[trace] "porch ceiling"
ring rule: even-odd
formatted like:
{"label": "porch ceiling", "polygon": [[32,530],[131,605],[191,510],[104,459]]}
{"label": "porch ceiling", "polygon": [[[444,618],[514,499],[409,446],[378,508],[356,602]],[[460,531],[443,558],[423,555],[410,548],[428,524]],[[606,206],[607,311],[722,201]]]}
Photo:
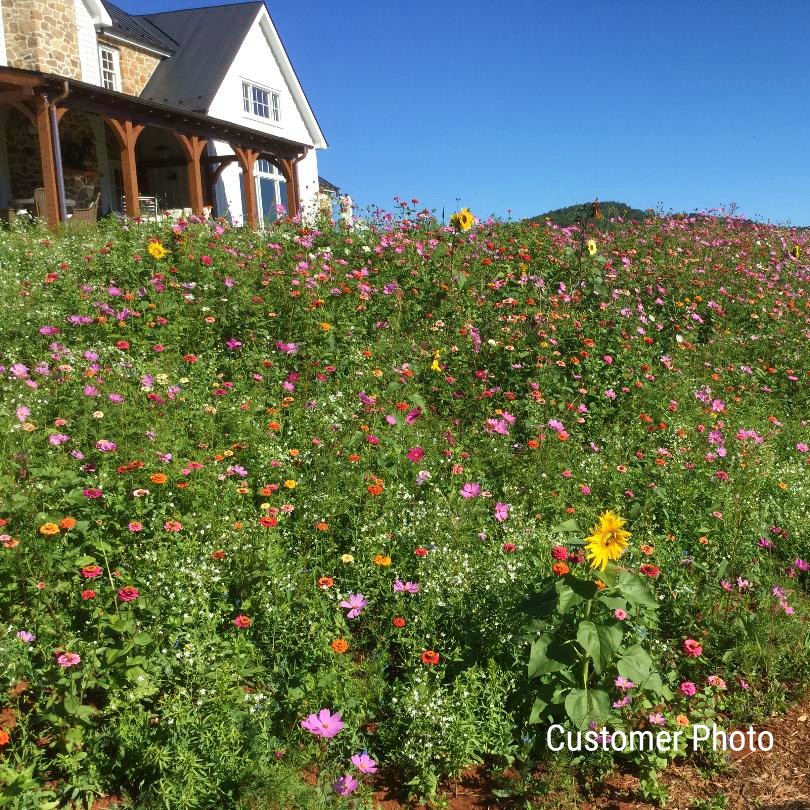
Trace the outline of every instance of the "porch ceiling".
{"label": "porch ceiling", "polygon": [[194,112],[182,110],[57,75],[0,66],[0,103],[17,101],[12,95],[19,91],[38,95],[45,94],[52,98],[60,97],[67,89],[68,94],[57,102],[60,107],[85,111],[138,124],[156,127],[208,140],[218,140],[232,145],[289,160],[296,160],[305,155],[309,146]]}

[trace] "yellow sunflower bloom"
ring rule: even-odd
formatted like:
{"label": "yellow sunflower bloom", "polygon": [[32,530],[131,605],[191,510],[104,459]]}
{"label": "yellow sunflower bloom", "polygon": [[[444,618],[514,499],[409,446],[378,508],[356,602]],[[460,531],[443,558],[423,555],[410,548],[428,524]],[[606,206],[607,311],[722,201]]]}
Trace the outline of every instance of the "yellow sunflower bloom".
{"label": "yellow sunflower bloom", "polygon": [[157,260],[164,258],[167,252],[166,248],[158,241],[150,241],[147,247],[147,253],[153,258]]}
{"label": "yellow sunflower bloom", "polygon": [[590,256],[594,256],[597,251],[597,242],[593,239],[589,239],[586,243],[587,250]]}
{"label": "yellow sunflower bloom", "polygon": [[470,210],[466,208],[464,208],[453,214],[450,219],[451,224],[459,231],[468,231],[474,223],[474,217]]}
{"label": "yellow sunflower bloom", "polygon": [[438,372],[442,371],[439,361],[440,354],[440,350],[434,350],[433,360],[431,366],[431,370]]}
{"label": "yellow sunflower bloom", "polygon": [[612,511],[608,511],[601,515],[598,525],[592,529],[592,534],[586,540],[587,555],[592,568],[597,568],[604,571],[610,561],[618,559],[626,548],[631,533],[621,528],[625,525],[626,520]]}

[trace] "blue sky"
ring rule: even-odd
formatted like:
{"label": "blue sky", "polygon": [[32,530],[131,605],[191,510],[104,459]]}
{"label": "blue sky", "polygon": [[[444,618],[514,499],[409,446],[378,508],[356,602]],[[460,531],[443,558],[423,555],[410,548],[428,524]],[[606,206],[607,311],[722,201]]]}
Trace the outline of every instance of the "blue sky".
{"label": "blue sky", "polygon": [[[576,3],[540,0],[382,3],[327,0],[268,0],[267,5],[331,147],[319,155],[320,174],[350,193],[358,204],[392,208],[394,195],[417,198],[430,208],[454,210],[457,199],[480,216],[522,217],[594,198],[623,201],[637,207],[693,211],[735,203],[742,214],[765,220],[810,225],[810,50],[805,46],[810,25],[810,1],[762,3],[758,0],[686,0],[676,3],[635,0],[580,0]],[[137,13],[205,5],[193,0],[118,0],[127,11]]]}

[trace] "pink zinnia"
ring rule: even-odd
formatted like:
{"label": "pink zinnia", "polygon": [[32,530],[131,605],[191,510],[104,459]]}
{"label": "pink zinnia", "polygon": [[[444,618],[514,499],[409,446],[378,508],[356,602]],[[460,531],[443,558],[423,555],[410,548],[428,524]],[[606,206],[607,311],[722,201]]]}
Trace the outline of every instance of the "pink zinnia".
{"label": "pink zinnia", "polygon": [[136,600],[140,595],[139,591],[136,587],[129,585],[120,588],[117,595],[119,599],[124,602],[130,602]]}
{"label": "pink zinnia", "polygon": [[691,697],[695,695],[697,691],[695,684],[687,681],[680,684],[679,688],[682,694],[688,697]]}
{"label": "pink zinnia", "polygon": [[688,639],[684,641],[682,646],[684,654],[688,657],[698,657],[702,655],[702,646],[696,641],[692,639]]}
{"label": "pink zinnia", "polygon": [[416,463],[422,460],[425,454],[423,449],[417,446],[410,449],[407,453],[407,458],[412,462]]}
{"label": "pink zinnia", "polygon": [[65,668],[74,666],[81,662],[81,657],[75,653],[67,652],[58,656],[57,661],[60,666]]}
{"label": "pink zinnia", "polygon": [[182,525],[179,521],[171,520],[164,523],[164,529],[168,532],[178,532],[182,530]]}
{"label": "pink zinnia", "polygon": [[322,708],[317,715],[313,713],[300,722],[301,727],[311,732],[313,735],[325,738],[330,738],[335,736],[343,729],[345,725],[342,721],[340,712],[332,713],[328,708]]}

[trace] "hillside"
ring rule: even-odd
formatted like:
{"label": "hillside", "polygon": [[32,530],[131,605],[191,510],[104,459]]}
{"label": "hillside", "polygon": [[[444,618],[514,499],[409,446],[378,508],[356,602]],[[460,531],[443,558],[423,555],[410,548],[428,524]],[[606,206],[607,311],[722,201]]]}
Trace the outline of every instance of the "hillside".
{"label": "hillside", "polygon": [[[565,227],[574,224],[581,215],[590,215],[592,202],[587,202],[568,206],[549,211],[531,218],[527,221],[543,223],[549,220],[555,224]],[[639,221],[648,216],[647,212],[631,207],[624,203],[613,201],[598,202],[603,216],[596,226],[603,227],[609,224],[612,218],[620,217],[626,221],[632,220]]]}

